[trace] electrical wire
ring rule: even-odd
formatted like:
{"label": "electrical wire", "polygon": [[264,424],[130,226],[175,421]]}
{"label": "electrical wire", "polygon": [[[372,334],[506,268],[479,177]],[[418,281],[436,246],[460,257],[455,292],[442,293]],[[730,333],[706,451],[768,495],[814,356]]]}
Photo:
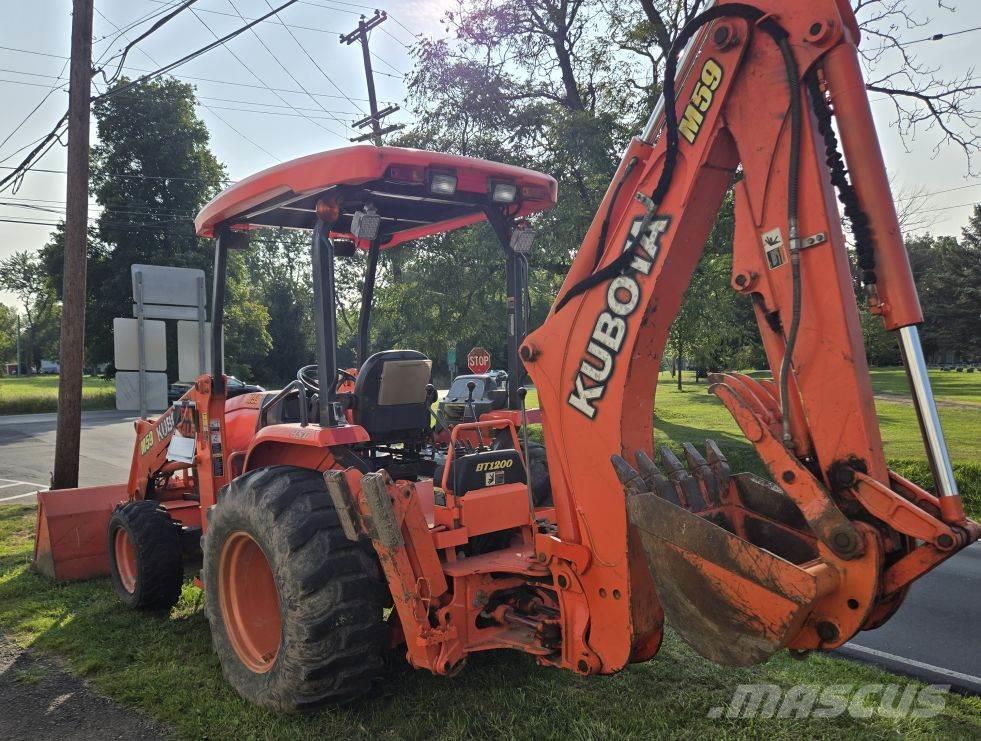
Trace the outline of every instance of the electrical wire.
{"label": "electrical wire", "polygon": [[[271,90],[270,86],[243,60],[230,47],[225,47],[226,51],[255,79],[266,88]],[[309,98],[319,105],[319,103],[291,73],[282,64],[270,50],[270,54],[291,78]],[[339,134],[317,121],[308,119],[314,125],[342,139],[347,139],[344,135]],[[218,36],[209,25],[192,8],[191,12],[204,27],[213,35]],[[303,115],[291,102],[278,93],[273,94],[283,103],[294,109],[298,114]],[[256,35],[256,39],[262,40]],[[344,125],[343,121],[338,122]]]}
{"label": "electrical wire", "polygon": [[[107,78],[103,72],[103,78],[107,86],[113,84],[121,76],[126,59],[130,50],[137,44],[147,38],[182,12],[198,1],[196,0],[187,0],[178,7],[159,19],[148,29],[134,39],[128,42],[119,55],[119,61],[116,70],[111,77]],[[116,57],[111,57],[109,61],[110,63]],[[124,31],[120,31],[120,35],[123,35]]]}
{"label": "electrical wire", "polygon": [[[329,75],[324,71],[299,40],[280,18],[280,23],[287,31],[298,47],[322,76],[350,103],[358,109],[360,113],[364,114],[364,109],[360,106],[339,87]],[[265,0],[266,4],[269,5],[269,0]]]}
{"label": "electrical wire", "polygon": [[[210,112],[213,116],[241,138],[277,162],[281,162],[282,160],[234,126],[226,119],[221,115],[211,110],[207,104],[201,103],[198,104]],[[155,59],[144,49],[139,48],[137,49],[152,65],[159,66]],[[116,27],[112,21],[100,13],[105,20],[111,25]],[[121,32],[121,36],[125,37],[125,32]]]}
{"label": "electrical wire", "polygon": [[[293,94],[304,94],[302,90],[286,88],[279,88],[207,77],[172,74],[175,79],[194,82],[206,82],[230,86]],[[70,59],[69,57],[36,51],[4,46],[0,46],[0,50],[47,57],[64,60]],[[347,100],[347,96],[318,92],[314,92],[310,95],[322,98],[343,98]],[[130,65],[126,68],[135,72],[150,72],[150,70]],[[368,98],[359,98],[355,97],[351,100],[362,102],[367,102]],[[395,102],[390,100],[380,101],[389,104]],[[204,9],[197,9],[201,13]],[[35,73],[29,73],[39,76]]]}

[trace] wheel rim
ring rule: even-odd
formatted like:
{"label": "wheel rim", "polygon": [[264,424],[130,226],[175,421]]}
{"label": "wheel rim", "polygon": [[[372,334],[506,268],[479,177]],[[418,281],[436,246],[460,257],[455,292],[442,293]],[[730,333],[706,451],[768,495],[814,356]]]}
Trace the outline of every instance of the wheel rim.
{"label": "wheel rim", "polygon": [[281,623],[279,599],[272,571],[267,558],[258,543],[247,533],[240,531],[230,534],[222,548],[219,565],[219,597],[223,621],[232,646],[242,663],[255,673],[265,673],[271,669],[278,653],[281,641]]}
{"label": "wheel rim", "polygon": [[120,583],[127,593],[133,594],[136,588],[137,574],[136,553],[129,535],[125,529],[121,527],[116,530],[113,540],[115,561]]}

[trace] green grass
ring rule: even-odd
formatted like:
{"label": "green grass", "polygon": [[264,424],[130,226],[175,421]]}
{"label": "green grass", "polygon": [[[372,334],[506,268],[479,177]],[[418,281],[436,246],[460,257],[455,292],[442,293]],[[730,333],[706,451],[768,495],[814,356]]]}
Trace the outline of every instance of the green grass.
{"label": "green grass", "polygon": [[581,678],[568,672],[536,666],[531,657],[504,651],[476,654],[457,678],[440,678],[412,669],[394,654],[375,694],[355,706],[304,716],[275,715],[243,702],[224,681],[211,647],[200,591],[187,583],[180,602],[169,614],[140,614],[122,609],[106,579],[62,585],[51,583],[29,570],[34,516],[32,507],[0,506],[0,629],[20,645],[64,656],[72,669],[109,696],[172,726],[181,736],[199,738],[405,738],[409,739],[480,738],[742,738],[797,739],[978,738],[981,733],[981,699],[950,695],[944,711],[936,717],[895,719],[873,714],[871,718],[709,720],[708,709],[728,703],[737,684],[764,681],[784,688],[799,684],[913,683],[875,668],[825,656],[798,661],[782,653],[761,667],[725,670],[701,659],[670,633],[654,661],[633,666],[612,677]]}
{"label": "green grass", "polygon": [[[479,737],[606,738],[848,738],[981,738],[981,699],[950,695],[943,713],[933,718],[892,719],[876,714],[866,719],[707,719],[708,709],[728,703],[737,684],[761,682],[782,686],[910,682],[876,668],[822,655],[798,662],[783,652],[763,666],[744,669],[720,668],[698,657],[670,631],[654,661],[630,667],[614,677],[581,678],[569,673],[537,666],[530,657],[505,651],[474,655],[461,675],[448,680],[413,670],[395,653],[375,694],[356,706],[304,716],[275,715],[245,703],[226,685],[212,649],[200,591],[187,582],[180,603],[168,614],[137,614],[121,608],[106,579],[61,585],[48,582],[29,569],[34,525],[34,508],[0,505],[0,629],[18,644],[65,657],[73,670],[112,698],[143,710],[187,737],[238,738],[475,738]],[[659,386],[655,424],[659,442],[700,442],[709,435],[719,440],[736,469],[760,469],[758,460],[721,404],[700,384],[688,383],[679,393],[666,373]],[[981,462],[976,440],[981,411],[941,408],[966,503],[976,517],[981,513]],[[911,406],[880,400],[877,405],[892,467],[922,484],[930,483]],[[941,398],[981,396],[981,378],[972,375],[938,388]],[[886,389],[901,372],[888,370],[872,375],[877,389]],[[528,406],[538,405],[533,392]]]}
{"label": "green grass", "polygon": [[[969,402],[981,404],[981,373],[961,373],[931,369],[929,375],[935,397],[941,401]],[[909,395],[909,388],[904,370],[900,368],[875,368],[870,371],[874,391],[878,393]]]}
{"label": "green grass", "polygon": [[[57,412],[58,390],[59,377],[55,375],[43,375],[41,376],[7,377],[0,378],[0,415]],[[94,376],[85,376],[83,380],[82,410],[110,409],[115,408],[115,388],[114,381]]]}
{"label": "green grass", "polygon": [[[736,471],[750,470],[764,475],[762,465],[730,414],[715,396],[707,393],[707,382],[694,383],[694,374],[685,372],[682,391],[678,391],[668,371],[660,373],[656,398],[655,427],[655,445],[668,444],[677,450],[683,442],[690,442],[701,447],[707,437],[715,438]],[[981,518],[981,446],[978,439],[981,426],[981,409],[941,406],[939,412],[966,510],[973,518]],[[876,406],[887,457],[894,470],[925,488],[932,489],[932,480],[928,469],[915,411],[910,402],[876,399]],[[938,400],[970,401],[981,398],[981,374],[960,374],[931,371]],[[875,391],[893,390],[897,394],[906,382],[903,369],[877,369],[871,372]],[[537,394],[532,390],[526,399],[529,407],[538,406]]]}

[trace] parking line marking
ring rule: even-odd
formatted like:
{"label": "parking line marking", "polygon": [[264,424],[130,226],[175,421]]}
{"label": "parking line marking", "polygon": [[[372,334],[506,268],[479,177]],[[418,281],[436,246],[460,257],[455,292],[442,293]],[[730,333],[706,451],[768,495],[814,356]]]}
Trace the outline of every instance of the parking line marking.
{"label": "parking line marking", "polygon": [[852,643],[846,643],[842,648],[875,657],[890,660],[933,672],[956,679],[981,684],[981,678],[930,664]]}
{"label": "parking line marking", "polygon": [[0,489],[3,489],[21,485],[20,482],[13,482],[15,483],[11,483],[0,485]]}
{"label": "parking line marking", "polygon": [[30,492],[25,494],[8,497],[0,498],[0,503],[21,499],[29,497],[34,497],[38,492]]}

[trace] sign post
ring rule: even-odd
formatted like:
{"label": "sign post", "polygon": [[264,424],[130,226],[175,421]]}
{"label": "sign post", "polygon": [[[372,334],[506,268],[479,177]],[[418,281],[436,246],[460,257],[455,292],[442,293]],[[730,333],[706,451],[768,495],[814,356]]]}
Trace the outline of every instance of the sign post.
{"label": "sign post", "polygon": [[450,345],[447,350],[447,364],[450,383],[456,375],[457,363],[457,353],[455,345]]}
{"label": "sign post", "polygon": [[475,374],[480,374],[485,373],[490,370],[491,364],[491,357],[489,351],[482,347],[478,346],[470,350],[467,355],[467,364],[470,371]]}

